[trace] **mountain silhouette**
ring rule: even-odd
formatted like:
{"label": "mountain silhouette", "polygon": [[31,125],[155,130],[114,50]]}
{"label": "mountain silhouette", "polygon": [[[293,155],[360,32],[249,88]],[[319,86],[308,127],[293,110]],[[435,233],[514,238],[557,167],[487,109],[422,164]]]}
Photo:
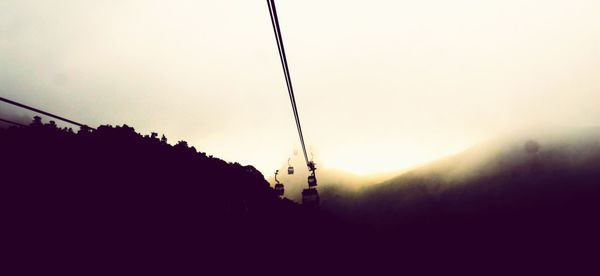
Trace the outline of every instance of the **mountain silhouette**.
{"label": "mountain silhouette", "polygon": [[[153,270],[151,263],[184,262],[188,268],[198,260],[204,265],[193,271],[207,271],[206,265],[217,265],[218,261],[253,262],[261,259],[283,257],[276,254],[286,250],[302,253],[323,254],[314,250],[315,238],[309,233],[331,236],[330,245],[335,245],[339,227],[333,218],[322,212],[310,209],[278,196],[260,172],[253,167],[230,163],[198,151],[183,141],[169,145],[167,138],[154,133],[143,136],[128,126],[100,126],[95,130],[84,128],[77,132],[67,128],[59,128],[53,121],[44,124],[38,116],[28,127],[12,127],[0,129],[0,155],[2,202],[7,215],[3,217],[3,235],[12,242],[3,248],[14,257],[43,266],[82,267],[82,274],[91,268],[118,265],[129,267],[144,267],[142,271]],[[230,269],[242,268],[235,266],[225,266]]]}
{"label": "mountain silhouette", "polygon": [[[47,267],[68,267],[79,273],[90,272],[90,268],[117,269],[121,271],[154,272],[167,262],[166,271],[171,273],[176,269],[206,273],[214,269],[225,271],[246,271],[253,266],[288,267],[293,261],[310,259],[310,265],[302,265],[302,270],[311,271],[320,265],[353,271],[354,264],[369,264],[369,271],[385,263],[394,264],[400,259],[407,265],[415,265],[414,260],[457,262],[461,257],[480,262],[511,257],[546,260],[559,258],[565,262],[567,252],[587,252],[597,247],[599,226],[595,219],[600,209],[600,132],[598,128],[575,129],[501,139],[405,172],[379,184],[362,185],[374,179],[367,178],[358,180],[348,174],[332,171],[324,172],[322,195],[322,210],[315,210],[278,196],[260,172],[253,167],[227,162],[199,151],[182,140],[170,145],[167,138],[156,133],[141,135],[129,126],[101,126],[94,130],[85,127],[77,132],[67,128],[60,128],[53,122],[44,123],[37,116],[29,126],[0,129],[0,157],[4,237],[10,241],[4,248],[14,259]],[[282,181],[304,186],[305,176],[298,172],[293,175],[283,175]],[[353,183],[353,189],[340,188]]]}
{"label": "mountain silhouette", "polygon": [[541,248],[554,247],[545,254],[577,250],[590,247],[598,241],[597,235],[600,225],[594,218],[600,209],[600,128],[547,130],[537,134],[503,138],[471,148],[462,153],[413,169],[382,183],[366,187],[359,192],[347,193],[344,200],[324,199],[324,208],[348,220],[370,225],[383,237],[403,236],[401,246],[409,244],[416,247],[430,245],[474,246],[480,250],[487,248],[505,248],[507,254],[519,254],[506,247],[517,246],[530,254],[526,245],[538,255]]}

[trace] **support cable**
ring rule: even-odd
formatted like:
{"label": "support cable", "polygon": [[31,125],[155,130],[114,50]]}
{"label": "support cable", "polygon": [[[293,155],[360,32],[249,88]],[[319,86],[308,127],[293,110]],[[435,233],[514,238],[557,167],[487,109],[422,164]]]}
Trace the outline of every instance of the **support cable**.
{"label": "support cable", "polygon": [[274,0],[267,0],[268,5],[274,32],[278,48],[280,58],[283,69],[289,96],[300,140],[305,160],[309,169],[314,170],[314,164],[309,160],[305,144],[302,130],[297,107],[290,74],[282,36],[277,13],[275,4]]}
{"label": "support cable", "polygon": [[0,101],[6,102],[6,103],[10,104],[38,113],[57,119],[77,126],[82,127],[92,128],[86,125],[79,123],[51,113],[38,109],[19,103],[2,97],[0,97]]}

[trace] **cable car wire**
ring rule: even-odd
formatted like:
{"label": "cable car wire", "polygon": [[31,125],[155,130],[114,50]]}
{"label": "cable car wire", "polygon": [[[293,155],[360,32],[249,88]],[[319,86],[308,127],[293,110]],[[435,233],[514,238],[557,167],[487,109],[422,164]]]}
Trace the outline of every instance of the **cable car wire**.
{"label": "cable car wire", "polygon": [[272,24],[278,48],[279,54],[283,69],[287,87],[298,132],[305,160],[309,168],[313,168],[309,165],[312,163],[309,159],[307,153],[303,135],[300,121],[296,102],[294,94],[292,82],[284,46],[276,8],[274,0],[267,0]]}
{"label": "cable car wire", "polygon": [[0,96],[0,101],[6,102],[6,103],[10,104],[38,113],[57,119],[77,126],[82,127],[92,128],[86,125],[79,123],[51,113],[38,109],[17,102],[1,97]]}
{"label": "cable car wire", "polygon": [[303,135],[296,104],[291,77],[288,64],[284,46],[277,13],[275,4],[273,0],[267,0],[271,17],[273,27],[278,48],[279,53],[286,82],[294,116],[299,134],[300,139],[304,154],[305,160],[309,165],[308,154],[307,156]]}
{"label": "cable car wire", "polygon": [[26,127],[26,125],[12,121],[0,118],[0,122],[2,122],[18,126],[25,127]]}

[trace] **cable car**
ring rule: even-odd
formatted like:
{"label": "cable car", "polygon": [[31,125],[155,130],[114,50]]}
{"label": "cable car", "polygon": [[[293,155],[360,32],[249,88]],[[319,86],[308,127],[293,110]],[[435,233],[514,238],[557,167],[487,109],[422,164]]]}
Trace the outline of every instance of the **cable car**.
{"label": "cable car", "polygon": [[314,174],[309,176],[308,177],[308,185],[309,187],[313,187],[317,186],[317,180]]}
{"label": "cable car", "polygon": [[311,207],[318,207],[320,202],[320,198],[317,189],[312,188],[308,188],[303,190],[302,195],[302,204]]}
{"label": "cable car", "polygon": [[282,196],[284,195],[284,185],[278,181],[277,176],[279,172],[279,170],[276,170],[275,175],[275,179],[276,183],[274,187],[275,192],[276,190],[277,195]]}
{"label": "cable car", "polygon": [[294,169],[292,165],[290,163],[290,159],[292,158],[289,158],[288,161],[288,175],[290,175],[294,174]]}
{"label": "cable car", "polygon": [[282,196],[284,195],[284,190],[285,192],[284,185],[280,183],[276,183],[274,188],[277,194],[277,195]]}

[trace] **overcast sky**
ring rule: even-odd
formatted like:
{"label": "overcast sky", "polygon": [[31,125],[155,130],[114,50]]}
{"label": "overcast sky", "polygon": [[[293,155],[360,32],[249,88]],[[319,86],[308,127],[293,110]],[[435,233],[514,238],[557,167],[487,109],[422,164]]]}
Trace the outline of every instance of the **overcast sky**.
{"label": "overcast sky", "polygon": [[[528,126],[600,124],[600,0],[530,0],[466,1],[426,0],[422,1],[280,0],[277,4],[306,141],[322,166],[364,173],[396,170],[456,152],[485,139]],[[0,4],[0,95],[38,107],[91,125],[127,123],[143,133],[154,131],[165,133],[171,142],[186,140],[200,150],[228,160],[253,165],[268,175],[288,158],[299,145],[266,4],[263,0],[221,0],[121,1],[55,0],[51,1],[3,0]]]}

